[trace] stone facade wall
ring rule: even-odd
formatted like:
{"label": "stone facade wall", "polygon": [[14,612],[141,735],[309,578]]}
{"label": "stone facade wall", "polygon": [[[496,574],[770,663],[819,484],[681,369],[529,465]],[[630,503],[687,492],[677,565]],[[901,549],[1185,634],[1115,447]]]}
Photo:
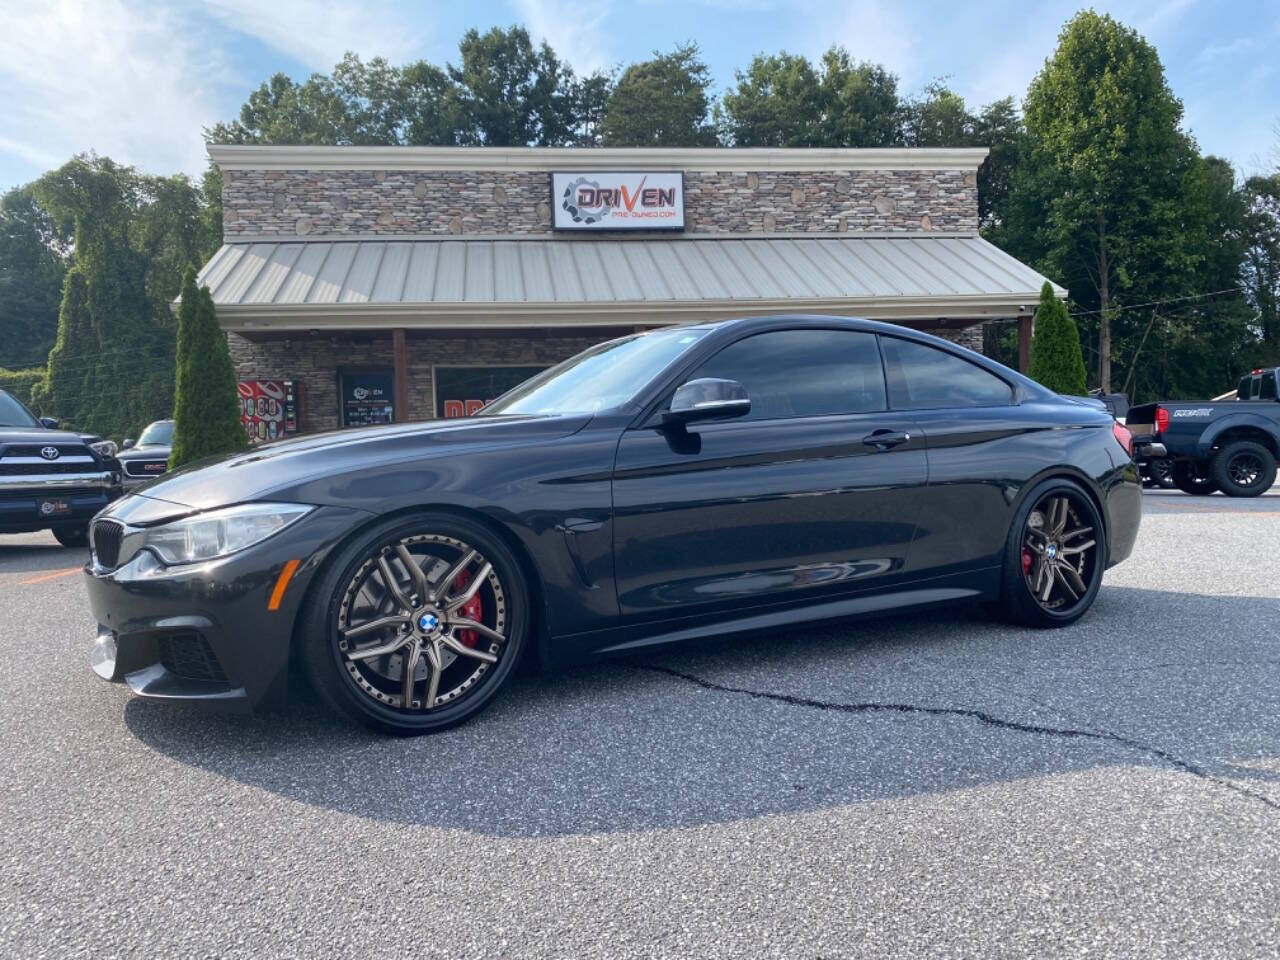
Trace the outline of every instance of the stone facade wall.
{"label": "stone facade wall", "polygon": [[[385,332],[359,337],[299,336],[289,340],[252,341],[236,333],[228,333],[228,343],[238,379],[291,379],[303,383],[304,408],[300,432],[313,432],[341,427],[338,390],[339,371],[344,368],[393,367],[392,340]],[[560,336],[472,334],[411,336],[407,339],[409,420],[418,421],[435,417],[432,375],[432,365],[480,366],[552,365],[596,343],[624,334],[626,330],[600,331],[596,335]],[[981,325],[962,329],[933,332],[981,353],[982,347]]]}
{"label": "stone facade wall", "polygon": [[[456,171],[227,170],[223,179],[224,236],[228,240],[246,236],[457,234],[543,234],[551,232],[550,174],[536,171]],[[977,231],[977,190],[975,173],[955,170],[855,170],[841,171],[685,172],[686,233],[859,232],[906,231]]]}

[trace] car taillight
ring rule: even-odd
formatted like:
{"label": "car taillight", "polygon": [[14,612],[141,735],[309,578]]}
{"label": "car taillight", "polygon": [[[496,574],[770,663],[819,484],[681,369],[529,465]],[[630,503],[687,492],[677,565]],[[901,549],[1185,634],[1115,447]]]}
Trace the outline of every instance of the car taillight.
{"label": "car taillight", "polygon": [[1157,435],[1167,430],[1169,423],[1169,412],[1165,409],[1161,407],[1157,407],[1155,413],[1155,428]]}
{"label": "car taillight", "polygon": [[1117,421],[1113,423],[1113,436],[1128,455],[1132,455],[1132,434],[1125,425],[1122,425]]}

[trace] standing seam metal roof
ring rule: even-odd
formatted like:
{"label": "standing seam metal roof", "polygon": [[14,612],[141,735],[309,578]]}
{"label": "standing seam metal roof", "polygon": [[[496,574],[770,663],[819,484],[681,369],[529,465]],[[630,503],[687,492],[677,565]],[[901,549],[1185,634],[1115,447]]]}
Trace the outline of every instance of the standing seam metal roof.
{"label": "standing seam metal roof", "polygon": [[777,237],[732,236],[628,239],[448,238],[379,239],[374,238],[236,241],[225,244],[201,271],[200,282],[210,287],[216,305],[241,307],[316,304],[584,304],[689,302],[749,303],[753,300],[805,299],[964,298],[1036,298],[1046,278],[977,236],[835,235]]}

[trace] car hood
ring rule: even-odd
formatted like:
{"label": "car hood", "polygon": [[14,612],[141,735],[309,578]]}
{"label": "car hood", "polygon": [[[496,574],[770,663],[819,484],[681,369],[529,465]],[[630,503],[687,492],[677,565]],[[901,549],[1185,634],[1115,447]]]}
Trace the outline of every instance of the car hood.
{"label": "car hood", "polygon": [[[173,506],[195,510],[270,498],[274,492],[296,488],[311,479],[413,460],[462,455],[470,448],[499,445],[516,446],[566,436],[581,429],[591,419],[589,415],[564,416],[497,416],[341,430],[271,442],[244,452],[200,462],[172,471],[147,484],[142,494],[129,495],[113,513],[128,514],[133,522],[143,523],[174,513]],[[150,505],[127,503],[137,498],[154,502]]]}
{"label": "car hood", "polygon": [[23,444],[82,443],[86,442],[82,436],[75,432],[42,428],[8,427],[0,426],[0,444],[8,444],[12,443]]}

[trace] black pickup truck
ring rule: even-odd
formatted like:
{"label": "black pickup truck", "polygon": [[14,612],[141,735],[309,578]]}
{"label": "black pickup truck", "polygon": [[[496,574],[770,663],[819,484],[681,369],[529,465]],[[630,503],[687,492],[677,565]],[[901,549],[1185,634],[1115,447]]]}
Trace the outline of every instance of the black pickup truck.
{"label": "black pickup truck", "polygon": [[57,420],[38,418],[9,393],[0,389],[0,534],[49,529],[63,546],[84,546],[87,542],[87,525],[92,516],[121,492],[119,465],[111,453],[111,446],[99,438],[57,429]]}
{"label": "black pickup truck", "polygon": [[1240,378],[1235,399],[1200,402],[1158,402],[1131,407],[1126,422],[1133,435],[1135,458],[1140,461],[1166,457],[1175,486],[1189,494],[1204,495],[1219,491],[1234,497],[1256,497],[1270,488],[1276,479],[1277,457],[1280,453],[1280,400],[1277,396],[1277,378],[1280,368],[1256,369]]}

